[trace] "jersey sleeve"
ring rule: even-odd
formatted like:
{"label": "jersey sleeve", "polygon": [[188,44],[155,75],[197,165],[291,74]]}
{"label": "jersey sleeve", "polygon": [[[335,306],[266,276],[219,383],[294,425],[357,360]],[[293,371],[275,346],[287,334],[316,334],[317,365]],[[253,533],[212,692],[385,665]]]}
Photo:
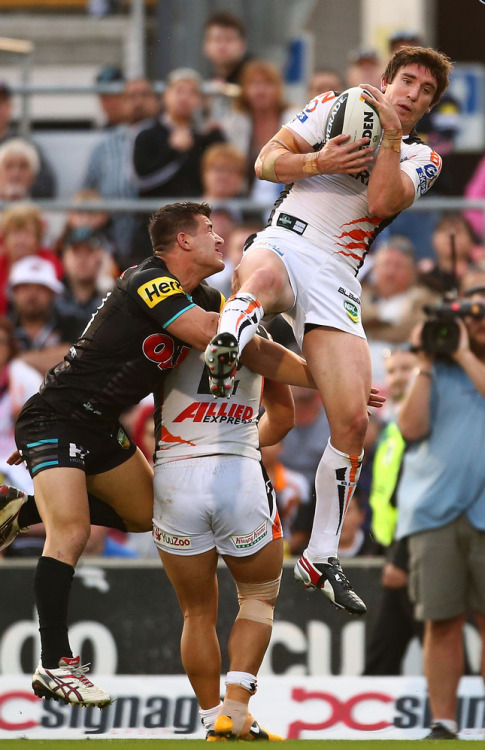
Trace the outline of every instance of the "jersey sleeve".
{"label": "jersey sleeve", "polygon": [[147,315],[155,320],[164,329],[185,312],[196,305],[193,300],[186,294],[177,278],[166,269],[152,268],[144,268],[132,275],[127,286],[127,293]]}
{"label": "jersey sleeve", "polygon": [[324,142],[325,129],[327,117],[336,96],[335,92],[330,91],[320,95],[310,101],[302,111],[295,115],[295,117],[284,125],[295,132],[307,141],[315,150],[319,150],[322,146]]}
{"label": "jersey sleeve", "polygon": [[414,202],[428,191],[437,179],[441,171],[442,161],[440,156],[434,151],[424,144],[416,145],[416,151],[409,156],[409,158],[401,162],[400,169],[410,177],[414,184],[415,190]]}

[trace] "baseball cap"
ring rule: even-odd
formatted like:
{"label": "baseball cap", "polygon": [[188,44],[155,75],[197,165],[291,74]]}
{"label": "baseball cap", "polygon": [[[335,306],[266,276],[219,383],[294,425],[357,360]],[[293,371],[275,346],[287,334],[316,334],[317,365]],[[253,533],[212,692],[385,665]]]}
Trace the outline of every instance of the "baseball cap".
{"label": "baseball cap", "polygon": [[405,42],[413,44],[417,44],[421,45],[422,41],[421,37],[416,31],[408,29],[399,29],[392,34],[389,38],[389,43],[394,44],[397,42]]}
{"label": "baseball cap", "polygon": [[348,55],[348,64],[357,64],[364,61],[369,61],[377,63],[381,62],[380,61],[379,56],[376,50],[372,48],[361,48],[350,51]]}
{"label": "baseball cap", "polygon": [[96,228],[85,225],[81,225],[73,228],[66,236],[63,243],[63,247],[79,244],[90,245],[93,247],[98,247],[101,243],[101,238],[99,233]]}
{"label": "baseball cap", "polygon": [[96,83],[104,84],[120,82],[124,82],[124,77],[119,67],[113,66],[107,66],[98,73],[96,77]]}
{"label": "baseball cap", "polygon": [[12,90],[10,86],[6,81],[2,80],[0,80],[0,97],[2,97],[6,99],[10,98],[12,95]]}
{"label": "baseball cap", "polygon": [[51,262],[42,258],[35,256],[28,256],[16,262],[12,267],[9,276],[9,286],[12,288],[21,284],[37,284],[45,286],[57,294],[61,293],[64,288],[62,284],[57,278],[54,266]]}

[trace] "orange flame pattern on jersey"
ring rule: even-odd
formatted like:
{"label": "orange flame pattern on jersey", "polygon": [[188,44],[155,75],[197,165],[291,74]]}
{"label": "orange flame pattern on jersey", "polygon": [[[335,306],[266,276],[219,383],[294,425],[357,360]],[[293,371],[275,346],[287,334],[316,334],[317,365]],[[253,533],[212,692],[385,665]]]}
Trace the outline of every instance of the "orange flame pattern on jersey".
{"label": "orange flame pattern on jersey", "polygon": [[195,447],[195,443],[185,440],[179,436],[175,436],[170,433],[163,425],[161,431],[161,442],[170,443],[177,443],[190,445]]}
{"label": "orange flame pattern on jersey", "polygon": [[[365,230],[361,228],[356,228],[342,232],[335,240],[347,240],[343,242],[336,241],[337,245],[345,248],[348,252],[340,250],[336,253],[361,261],[369,246],[368,239],[372,238],[375,230]],[[375,216],[364,216],[342,225],[341,229],[363,222],[376,226],[380,225],[382,218]],[[353,250],[362,250],[361,255],[351,252]]]}

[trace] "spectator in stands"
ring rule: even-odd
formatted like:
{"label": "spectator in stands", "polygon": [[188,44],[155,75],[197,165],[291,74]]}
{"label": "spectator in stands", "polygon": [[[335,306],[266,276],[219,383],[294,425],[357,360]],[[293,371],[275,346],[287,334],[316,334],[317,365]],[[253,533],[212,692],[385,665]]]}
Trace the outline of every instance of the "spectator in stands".
{"label": "spectator in stands", "polygon": [[116,126],[125,122],[126,113],[125,108],[125,98],[123,92],[124,77],[120,69],[115,66],[107,66],[100,71],[96,77],[96,83],[100,85],[116,85],[117,91],[107,91],[98,95],[98,98],[104,119],[103,128],[109,128]]}
{"label": "spectator in stands", "polygon": [[15,138],[6,140],[0,147],[0,200],[5,201],[23,200],[31,196],[34,183],[40,168],[40,160],[36,150],[31,144],[20,138]]}
{"label": "spectator in stands", "polygon": [[[286,467],[281,460],[281,456],[283,448],[282,443],[278,442],[274,445],[262,447],[261,451],[264,467],[275,491],[278,510],[283,530],[285,541],[285,553],[289,555],[296,554],[294,545],[293,532],[293,523],[302,505],[309,504],[311,499],[310,486],[306,477],[302,474]],[[297,534],[297,548],[299,549],[299,538]]]}
{"label": "spectator in stands", "polygon": [[142,129],[136,137],[134,147],[134,166],[140,195],[152,197],[181,197],[200,196],[202,192],[200,168],[204,152],[211,145],[225,140],[222,132],[217,128],[202,128],[197,124],[196,117],[201,105],[201,76],[195,71],[188,68],[173,70],[167,78],[167,86],[165,91],[163,112],[156,122]]}
{"label": "spectator in stands", "polygon": [[206,21],[204,30],[203,51],[212,68],[209,77],[217,81],[236,84],[240,82],[241,73],[248,59],[247,50],[246,28],[239,18],[228,12],[222,11],[214,14]]}
{"label": "spectator in stands", "polygon": [[[466,185],[464,194],[466,198],[475,199],[483,199],[485,196],[485,157],[482,157],[476,167],[471,178]],[[472,227],[476,236],[482,243],[485,242],[485,233],[484,214],[482,210],[469,210],[463,213]]]}
{"label": "spectator in stands", "polygon": [[245,192],[248,164],[245,155],[235,145],[228,143],[218,143],[209,147],[204,153],[201,164],[201,176],[203,188],[203,200],[213,205],[242,196]]}
{"label": "spectator in stands", "polygon": [[57,278],[52,263],[39,257],[29,256],[12,265],[9,278],[9,285],[11,292],[12,304],[9,316],[15,326],[15,334],[22,359],[43,374],[50,368],[62,360],[76,336],[76,321],[71,318],[66,318],[59,314],[55,307],[55,297],[63,292],[63,287]]}
{"label": "spectator in stands", "polygon": [[[12,92],[10,86],[4,81],[0,81],[0,144],[3,144],[7,140],[19,137],[19,127],[12,125],[12,115],[13,109]],[[50,165],[44,156],[41,149],[36,145],[35,146],[39,160],[39,170],[31,190],[31,196],[34,198],[43,198],[56,196],[56,186],[54,173]]]}
{"label": "spectator in stands", "polygon": [[367,48],[350,51],[348,57],[348,66],[346,72],[346,83],[347,87],[352,87],[357,86],[363,83],[367,83],[380,89],[381,88],[382,76],[384,68],[377,52],[375,49]]}
{"label": "spectator in stands", "polygon": [[[134,167],[139,194],[143,197],[168,197],[172,198],[200,196],[203,191],[201,179],[201,160],[206,149],[213,144],[225,140],[223,132],[216,127],[201,127],[197,121],[197,115],[200,110],[202,101],[201,90],[202,80],[197,71],[187,68],[173,70],[169,75],[163,99],[163,111],[159,118],[152,124],[140,130],[135,139],[134,148]],[[147,228],[147,216],[139,216],[131,261],[136,262],[152,253]]]}
{"label": "spectator in stands", "polygon": [[44,224],[42,212],[33,204],[25,203],[16,203],[3,211],[0,217],[0,233],[1,237],[0,252],[0,314],[6,314],[8,303],[8,277],[12,264],[25,257],[31,255],[38,256],[47,260],[53,264],[58,278],[62,278],[62,265],[53,251],[42,245],[44,230]]}
{"label": "spectator in stands", "polygon": [[422,626],[415,620],[408,592],[408,557],[407,540],[394,541],[397,518],[397,489],[405,443],[397,426],[398,410],[404,398],[416,365],[416,356],[407,348],[398,347],[388,352],[385,360],[387,401],[385,406],[387,421],[380,435],[373,462],[372,482],[369,500],[372,512],[371,528],[376,542],[386,548],[386,559],[381,578],[382,594],[373,629],[370,634],[364,670],[364,675],[397,675],[401,673],[402,659],[411,640],[415,637],[422,638]]}
{"label": "spectator in stands", "polygon": [[15,421],[22,406],[33,394],[37,392],[42,382],[42,377],[39,372],[28,365],[18,358],[18,345],[15,337],[13,324],[7,318],[2,316],[0,321],[0,474],[4,474],[4,468],[8,473],[9,483],[13,483],[25,492],[33,492],[32,481],[24,464],[10,467],[3,466],[3,462],[16,448],[13,434]]}
{"label": "spectator in stands", "polygon": [[405,237],[391,236],[388,242],[382,245],[374,255],[374,263],[370,274],[364,280],[362,286],[362,320],[368,338],[371,355],[374,382],[380,387],[385,381],[384,361],[383,354],[391,345],[407,342],[411,331],[417,322],[424,320],[423,305],[438,301],[438,297],[422,286],[416,285],[417,271],[412,242]]}
{"label": "spectator in stands", "polygon": [[251,197],[262,202],[273,202],[281,187],[273,183],[255,180],[253,165],[262,147],[283,124],[292,118],[295,112],[294,108],[289,108],[284,98],[284,81],[277,67],[271,63],[263,60],[250,60],[244,67],[241,78],[241,95],[235,100],[232,110],[220,121],[228,139],[245,154],[248,165],[248,183],[251,189]]}
{"label": "spectator in stands", "polygon": [[308,102],[326,91],[334,91],[338,93],[342,92],[344,90],[345,86],[340,75],[331,69],[321,68],[316,70],[315,70],[310,79],[308,86]]}
{"label": "spectator in stands", "polygon": [[[141,122],[154,119],[158,111],[158,102],[150,83],[144,79],[137,79],[126,82],[124,89],[125,121],[117,126],[109,128],[100,142],[94,147],[90,156],[83,184],[85,189],[95,190],[104,198],[135,198],[138,194],[133,172],[133,143]],[[135,216],[127,212],[113,214],[111,225],[111,233],[116,246],[116,255],[121,264],[130,255],[135,227]]]}
{"label": "spectator in stands", "polygon": [[[419,282],[428,288],[440,294],[455,289],[466,272],[471,269],[474,262],[479,262],[483,257],[484,249],[477,245],[470,225],[462,212],[445,212],[435,225],[432,236],[432,245],[434,253],[434,259],[423,259],[419,264]],[[453,245],[455,250],[456,263],[453,257]]]}
{"label": "spectator in stands", "polygon": [[103,249],[101,239],[96,230],[86,226],[80,226],[73,229],[65,239],[61,254],[64,273],[63,279],[64,289],[62,293],[56,300],[56,308],[63,318],[71,318],[77,321],[77,329],[75,338],[79,337],[100,304],[104,296],[98,285],[103,263]]}
{"label": "spectator in stands", "polygon": [[366,503],[358,488],[353,496],[344,518],[338,550],[339,558],[351,558],[359,556],[373,556],[379,553],[379,546],[374,540],[368,531],[364,527],[366,516]]}

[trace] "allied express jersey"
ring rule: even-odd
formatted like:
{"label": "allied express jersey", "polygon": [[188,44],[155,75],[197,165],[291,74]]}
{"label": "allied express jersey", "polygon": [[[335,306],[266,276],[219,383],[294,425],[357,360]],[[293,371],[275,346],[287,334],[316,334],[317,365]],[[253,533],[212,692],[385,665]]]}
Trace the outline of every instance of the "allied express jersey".
{"label": "allied express jersey", "polygon": [[207,311],[219,312],[223,301],[221,293],[204,284],[199,285],[190,296],[184,292],[177,278],[171,274],[162,258],[154,256],[125,271],[98,309],[78,341],[74,344],[62,362],[48,371],[40,391],[43,398],[57,411],[68,415],[71,419],[111,424],[119,418],[120,413],[157,389],[165,375],[182,362],[190,350],[190,346],[168,333],[165,328],[196,304]]}

